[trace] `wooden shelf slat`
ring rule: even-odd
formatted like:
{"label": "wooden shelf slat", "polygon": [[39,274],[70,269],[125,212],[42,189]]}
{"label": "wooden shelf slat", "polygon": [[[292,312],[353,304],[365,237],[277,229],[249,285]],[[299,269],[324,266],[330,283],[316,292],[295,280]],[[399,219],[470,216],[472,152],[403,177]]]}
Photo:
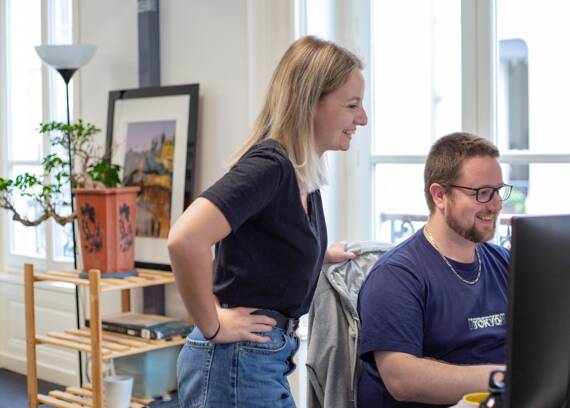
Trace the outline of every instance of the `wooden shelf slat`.
{"label": "wooden shelf slat", "polygon": [[[90,345],[90,339],[87,338],[66,333],[53,332],[49,332],[48,335],[50,337],[78,343]],[[112,342],[106,341],[101,342],[103,348],[115,351],[127,351],[130,347],[123,345]]]}
{"label": "wooden shelf slat", "polygon": [[38,394],[38,401],[49,406],[57,408],[82,408],[82,405],[71,403],[49,396],[47,396],[42,394]]}
{"label": "wooden shelf slat", "polygon": [[[118,278],[106,278],[102,277],[100,281],[101,291],[106,291],[124,289],[129,289],[166,284],[175,282],[172,272],[162,272],[145,269],[138,269],[138,276],[127,277],[122,279]],[[56,271],[51,271],[34,276],[37,281],[45,281],[64,282],[82,286],[89,286],[89,280],[85,278],[81,278],[78,272],[68,271],[64,272]]]}
{"label": "wooden shelf slat", "polygon": [[[140,407],[146,406],[151,404],[154,400],[154,398],[142,398],[132,397],[131,400],[131,408],[135,408],[135,406],[133,405],[139,404]],[[83,385],[83,386],[86,390],[90,390],[88,392],[92,389],[92,384],[88,383]]]}
{"label": "wooden shelf slat", "polygon": [[91,397],[91,391],[84,388],[81,388],[73,386],[70,386],[65,389],[68,393],[85,397]]}
{"label": "wooden shelf slat", "polygon": [[[119,344],[131,347],[142,348],[147,347],[147,343],[144,338],[140,338],[129,336],[124,336],[116,333],[105,331],[103,333],[103,340],[115,342]],[[71,330],[66,330],[66,333],[75,334],[79,336],[89,337],[90,333],[89,329],[84,328],[79,330],[75,329]]]}
{"label": "wooden shelf slat", "polygon": [[[181,345],[185,344],[185,339],[181,336],[173,338],[169,340],[150,340],[104,331],[102,337],[101,348],[103,360],[138,354],[160,349]],[[89,329],[74,330],[76,329],[63,332],[51,332],[46,335],[40,335],[36,336],[37,344],[47,344],[84,352],[91,353],[90,334]]]}
{"label": "wooden shelf slat", "polygon": [[85,398],[81,396],[77,396],[73,394],[59,390],[49,391],[48,395],[54,398],[65,401],[65,402],[74,403],[80,404],[82,406],[86,406],[91,407],[93,404],[91,398]]}
{"label": "wooden shelf slat", "polygon": [[76,278],[78,277],[78,273],[77,272],[69,271],[49,271],[48,274],[54,276],[61,276],[71,278]]}
{"label": "wooden shelf slat", "polygon": [[[75,387],[66,387],[65,391],[57,390],[50,391],[47,396],[42,394],[38,394],[38,401],[49,406],[59,408],[74,408],[91,407],[93,406],[92,395],[92,388],[91,384],[84,384],[83,388]],[[152,398],[142,398],[132,397],[131,399],[130,408],[143,408],[151,404],[155,400]]]}
{"label": "wooden shelf slat", "polygon": [[[40,344],[46,344],[65,348],[80,351],[87,352],[91,353],[91,349],[90,345],[83,344],[64,340],[59,339],[48,336],[38,335],[35,340]],[[104,356],[109,354],[109,352],[105,353],[104,352]]]}
{"label": "wooden shelf slat", "polygon": [[55,275],[47,274],[43,274],[41,275],[37,275],[35,276],[36,280],[41,281],[46,281],[63,282],[70,283],[78,285],[86,285],[87,280],[82,280],[82,279],[78,277],[76,278],[59,276]]}
{"label": "wooden shelf slat", "polygon": [[123,279],[136,284],[141,283],[146,283],[147,281],[146,279],[138,277],[139,276],[133,276],[129,277],[126,277]]}

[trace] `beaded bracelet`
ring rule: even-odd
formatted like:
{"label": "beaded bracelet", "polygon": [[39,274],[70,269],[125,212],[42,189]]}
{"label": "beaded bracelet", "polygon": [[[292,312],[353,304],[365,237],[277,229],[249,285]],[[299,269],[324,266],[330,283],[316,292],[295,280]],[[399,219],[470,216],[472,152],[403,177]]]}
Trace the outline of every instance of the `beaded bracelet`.
{"label": "beaded bracelet", "polygon": [[212,336],[208,337],[204,336],[205,340],[210,341],[212,340],[218,335],[221,328],[221,324],[219,321],[218,327],[214,334]]}

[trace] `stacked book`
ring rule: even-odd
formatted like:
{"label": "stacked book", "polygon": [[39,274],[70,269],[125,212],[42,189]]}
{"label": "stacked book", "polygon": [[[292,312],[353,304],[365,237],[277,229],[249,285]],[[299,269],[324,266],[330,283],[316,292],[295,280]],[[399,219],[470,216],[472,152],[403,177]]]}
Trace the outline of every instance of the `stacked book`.
{"label": "stacked book", "polygon": [[[166,340],[178,336],[187,336],[194,327],[186,321],[175,318],[165,316],[149,314],[141,314],[129,312],[102,318],[102,326],[103,330],[149,339]],[[89,327],[89,319],[86,319],[85,324]]]}

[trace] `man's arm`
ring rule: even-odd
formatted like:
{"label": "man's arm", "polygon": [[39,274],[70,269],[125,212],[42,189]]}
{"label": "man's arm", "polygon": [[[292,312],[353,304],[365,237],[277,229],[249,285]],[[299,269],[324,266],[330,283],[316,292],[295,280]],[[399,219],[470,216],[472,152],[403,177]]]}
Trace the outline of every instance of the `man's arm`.
{"label": "man's arm", "polygon": [[375,352],[374,357],[378,371],[387,389],[394,399],[401,401],[417,402],[431,404],[455,404],[467,393],[487,390],[490,372],[495,369],[505,369],[505,366],[497,365],[454,365],[426,358],[419,358],[407,353],[395,352]]}

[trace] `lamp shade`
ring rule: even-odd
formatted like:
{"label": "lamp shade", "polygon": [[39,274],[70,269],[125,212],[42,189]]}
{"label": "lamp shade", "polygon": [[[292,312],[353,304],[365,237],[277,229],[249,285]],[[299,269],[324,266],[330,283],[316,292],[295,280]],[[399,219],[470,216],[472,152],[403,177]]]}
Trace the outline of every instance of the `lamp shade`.
{"label": "lamp shade", "polygon": [[37,53],[44,62],[57,70],[63,69],[76,70],[90,61],[94,54],[97,48],[95,45],[81,44],[72,44],[70,45],[43,45],[35,47]]}

